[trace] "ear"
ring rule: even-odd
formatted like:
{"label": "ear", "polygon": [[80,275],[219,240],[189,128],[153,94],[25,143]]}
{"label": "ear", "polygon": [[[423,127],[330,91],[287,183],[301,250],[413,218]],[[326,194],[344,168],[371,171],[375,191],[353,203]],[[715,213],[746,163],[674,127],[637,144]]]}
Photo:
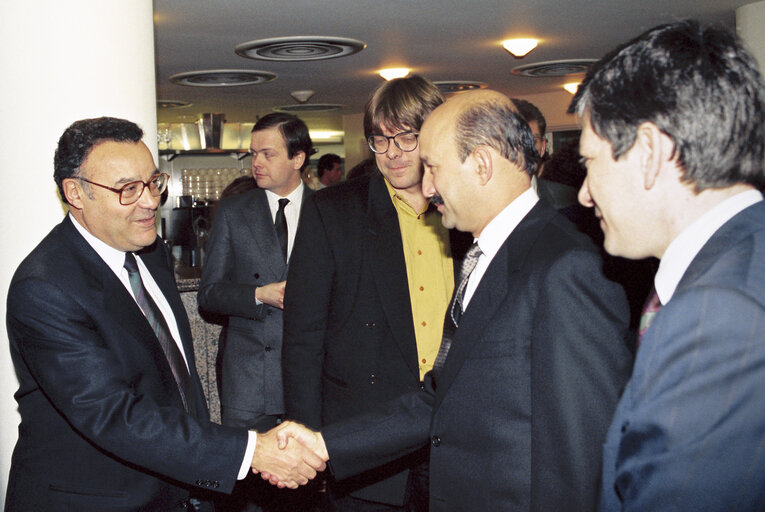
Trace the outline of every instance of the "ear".
{"label": "ear", "polygon": [[292,160],[293,160],[293,167],[298,170],[301,169],[305,161],[306,157],[306,153],[302,151],[298,151],[295,155]]}
{"label": "ear", "polygon": [[493,162],[492,155],[487,146],[477,146],[469,156],[472,161],[476,173],[479,179],[480,184],[483,185],[487,184],[491,179],[493,172]]}
{"label": "ear", "polygon": [[84,197],[86,194],[78,180],[70,178],[62,180],[62,187],[64,195],[70,207],[77,209],[82,209],[82,204]]}
{"label": "ear", "polygon": [[672,161],[673,157],[674,145],[669,137],[665,134],[653,123],[645,122],[638,127],[635,145],[639,151],[640,164],[644,177],[644,186],[646,190],[650,190],[655,184],[659,177],[661,172],[666,169],[666,165]]}

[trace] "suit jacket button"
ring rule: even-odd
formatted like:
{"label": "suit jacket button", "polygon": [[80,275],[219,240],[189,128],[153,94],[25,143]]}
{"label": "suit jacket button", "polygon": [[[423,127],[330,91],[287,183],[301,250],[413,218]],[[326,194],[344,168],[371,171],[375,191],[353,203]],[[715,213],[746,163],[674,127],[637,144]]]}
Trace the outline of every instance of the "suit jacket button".
{"label": "suit jacket button", "polygon": [[272,349],[273,348],[269,345],[266,345],[264,349],[266,352],[270,352]]}
{"label": "suit jacket button", "polygon": [[431,443],[433,447],[439,447],[441,443],[441,440],[439,436],[435,435],[431,437],[433,438],[432,439]]}
{"label": "suit jacket button", "polygon": [[259,273],[254,273],[253,276],[255,279],[259,279],[260,276]]}
{"label": "suit jacket button", "polygon": [[372,328],[376,327],[376,323],[374,322],[368,322],[363,325],[368,328]]}
{"label": "suit jacket button", "polygon": [[376,382],[376,375],[372,374],[371,376],[370,374],[369,383],[370,385],[374,385]]}
{"label": "suit jacket button", "polygon": [[213,481],[212,483],[212,487],[214,488],[218,488],[220,485],[221,484],[217,481]]}

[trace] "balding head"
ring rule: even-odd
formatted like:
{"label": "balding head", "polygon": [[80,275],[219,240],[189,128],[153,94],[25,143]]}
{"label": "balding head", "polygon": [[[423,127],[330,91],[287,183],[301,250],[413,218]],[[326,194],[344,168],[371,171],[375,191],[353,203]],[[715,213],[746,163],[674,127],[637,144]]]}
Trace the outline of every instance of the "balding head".
{"label": "balding head", "polygon": [[471,232],[476,236],[496,214],[530,186],[530,176],[533,171],[536,152],[532,133],[509,98],[495,91],[481,90],[456,95],[434,110],[426,119],[420,132],[421,157],[425,165],[425,177],[423,181],[423,192],[438,206],[445,226]]}

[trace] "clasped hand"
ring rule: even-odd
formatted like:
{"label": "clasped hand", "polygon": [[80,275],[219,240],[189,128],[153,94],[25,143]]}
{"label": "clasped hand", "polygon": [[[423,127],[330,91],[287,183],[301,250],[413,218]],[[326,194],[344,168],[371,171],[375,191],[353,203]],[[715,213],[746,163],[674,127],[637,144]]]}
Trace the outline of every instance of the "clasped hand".
{"label": "clasped hand", "polygon": [[[317,472],[324,470],[329,457],[321,434],[314,432],[302,425],[292,422],[285,422],[263,434],[258,434],[256,447],[252,462],[252,473],[260,473],[262,478],[281,488],[285,487],[293,489],[306,484],[316,476]],[[289,438],[292,438],[298,442],[289,442]]]}

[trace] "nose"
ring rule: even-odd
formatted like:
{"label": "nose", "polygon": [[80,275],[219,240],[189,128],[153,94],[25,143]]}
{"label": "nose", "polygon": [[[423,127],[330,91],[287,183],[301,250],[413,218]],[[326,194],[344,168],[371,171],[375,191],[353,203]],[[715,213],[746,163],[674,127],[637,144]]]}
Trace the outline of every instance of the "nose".
{"label": "nose", "polygon": [[385,154],[389,159],[393,159],[401,155],[402,151],[396,144],[393,139],[389,139],[389,143],[388,148]]}
{"label": "nose", "polygon": [[154,196],[150,193],[149,188],[145,186],[142,191],[137,202],[138,205],[142,208],[153,210],[157,209],[162,196]]}
{"label": "nose", "polygon": [[423,195],[427,198],[433,197],[437,193],[434,186],[432,172],[425,168],[422,179],[422,189]]}
{"label": "nose", "polygon": [[590,207],[594,206],[594,202],[590,194],[588,182],[588,178],[585,178],[582,185],[579,190],[578,195],[578,200],[582,205],[586,207]]}
{"label": "nose", "polygon": [[259,168],[261,167],[260,161],[259,156],[260,158],[260,153],[257,153],[252,156],[251,163],[251,170],[254,171]]}

